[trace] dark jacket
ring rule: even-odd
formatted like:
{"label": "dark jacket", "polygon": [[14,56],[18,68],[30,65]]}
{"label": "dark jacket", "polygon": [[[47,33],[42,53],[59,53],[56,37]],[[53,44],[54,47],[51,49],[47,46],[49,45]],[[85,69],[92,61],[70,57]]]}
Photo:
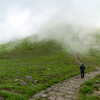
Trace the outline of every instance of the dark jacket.
{"label": "dark jacket", "polygon": [[85,66],[83,65],[80,66],[81,71],[84,71],[85,70]]}

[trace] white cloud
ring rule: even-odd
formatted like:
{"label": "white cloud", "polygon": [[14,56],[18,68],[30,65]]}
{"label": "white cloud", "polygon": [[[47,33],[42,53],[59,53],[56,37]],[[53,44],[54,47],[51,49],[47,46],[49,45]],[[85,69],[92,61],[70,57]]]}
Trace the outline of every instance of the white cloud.
{"label": "white cloud", "polygon": [[7,11],[4,21],[0,23],[0,42],[10,41],[11,40],[23,38],[31,35],[36,33],[41,26],[42,25],[48,20],[53,12],[51,11],[47,11],[50,9],[46,9],[42,12],[35,11],[35,10],[31,8],[27,8],[21,9],[18,5],[18,7],[15,6],[12,10],[11,6],[10,9]]}
{"label": "white cloud", "polygon": [[[70,24],[83,26],[90,27],[96,27],[94,28],[100,27],[100,12],[99,14],[100,8],[100,1],[98,0],[60,0],[22,0],[9,0],[9,2],[6,0],[2,1],[0,1],[0,9],[4,9],[2,10],[0,10],[1,15],[0,26],[0,42],[5,42],[22,38],[23,38],[32,34],[33,34],[37,33],[40,29],[40,28],[44,26],[48,26],[49,28],[49,25],[52,21],[52,25],[50,26],[56,25],[55,23],[65,22]],[[51,22],[49,23],[47,22]]]}

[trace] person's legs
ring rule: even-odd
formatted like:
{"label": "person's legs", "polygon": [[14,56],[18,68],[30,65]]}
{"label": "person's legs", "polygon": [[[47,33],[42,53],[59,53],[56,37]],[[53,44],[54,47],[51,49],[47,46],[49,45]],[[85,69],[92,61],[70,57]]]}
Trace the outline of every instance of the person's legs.
{"label": "person's legs", "polygon": [[81,78],[84,78],[84,71],[81,71]]}
{"label": "person's legs", "polygon": [[83,72],[83,79],[84,77],[84,70]]}
{"label": "person's legs", "polygon": [[83,78],[82,71],[81,72],[81,78]]}

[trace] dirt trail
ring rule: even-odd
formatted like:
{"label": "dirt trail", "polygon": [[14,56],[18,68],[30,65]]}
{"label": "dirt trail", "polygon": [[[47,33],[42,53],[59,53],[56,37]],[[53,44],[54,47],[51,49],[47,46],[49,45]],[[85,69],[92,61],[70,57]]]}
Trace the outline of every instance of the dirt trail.
{"label": "dirt trail", "polygon": [[79,62],[81,61],[77,58],[79,57],[77,53],[74,53],[74,57],[76,61],[80,64],[82,64],[82,62]]}
{"label": "dirt trail", "polygon": [[[56,84],[49,88],[47,88],[47,89],[40,92],[36,94],[30,99],[28,100],[35,100],[36,97],[36,100],[78,100],[77,97],[79,89],[82,83],[86,81],[87,80],[91,79],[91,78],[95,77],[95,76],[100,74],[100,68],[98,67],[97,66],[98,71],[91,72],[89,73],[85,73],[85,75],[84,79],[81,79],[80,75],[75,76],[69,79],[63,81],[63,82]],[[79,64],[80,63],[81,63],[77,58],[75,54],[75,58]]]}

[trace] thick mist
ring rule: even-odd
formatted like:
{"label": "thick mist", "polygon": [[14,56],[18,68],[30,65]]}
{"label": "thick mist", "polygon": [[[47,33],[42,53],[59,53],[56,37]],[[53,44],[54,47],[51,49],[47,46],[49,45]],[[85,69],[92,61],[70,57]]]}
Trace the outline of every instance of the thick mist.
{"label": "thick mist", "polygon": [[[82,26],[77,25],[69,24],[66,22],[61,22],[54,24],[51,23],[53,22],[48,22],[48,24],[47,24],[41,28],[37,34],[37,38],[36,41],[30,37],[29,40],[29,42],[41,42],[43,40],[50,41],[48,40],[53,40],[58,42],[63,48],[64,49],[68,51],[68,50],[73,52],[84,53],[88,53],[88,50],[91,49],[95,49],[100,50],[100,48],[99,39],[97,39],[97,35],[100,36],[99,31],[99,29],[91,28],[89,28]],[[98,33],[97,31],[98,29]]]}
{"label": "thick mist", "polygon": [[[37,40],[35,41],[49,40],[54,40],[61,44],[64,49],[69,49],[76,52],[86,52],[91,48],[95,48],[99,50],[100,50],[100,42],[98,38],[97,40],[97,36],[99,39],[100,35],[99,29],[100,27],[100,1],[98,0],[93,0],[89,1],[85,0],[36,0],[23,0],[25,1],[17,0],[9,0],[9,2],[6,0],[2,1],[0,1],[1,6],[0,6],[2,10],[0,10],[1,15],[0,18],[0,43],[4,43],[6,42],[13,41],[25,38],[25,37],[33,35],[37,35]],[[34,42],[35,40],[31,38],[29,38],[29,42],[35,43]],[[13,48],[13,46],[10,47]]]}

